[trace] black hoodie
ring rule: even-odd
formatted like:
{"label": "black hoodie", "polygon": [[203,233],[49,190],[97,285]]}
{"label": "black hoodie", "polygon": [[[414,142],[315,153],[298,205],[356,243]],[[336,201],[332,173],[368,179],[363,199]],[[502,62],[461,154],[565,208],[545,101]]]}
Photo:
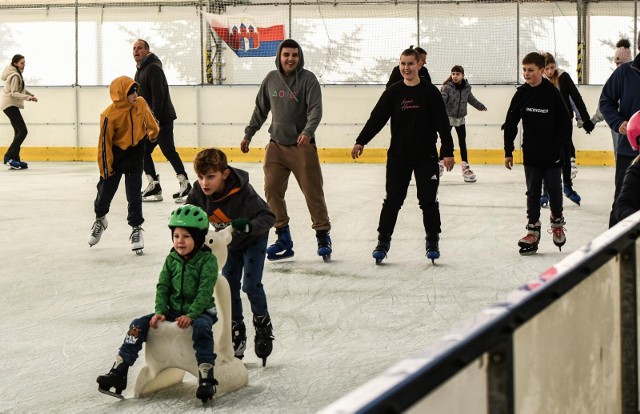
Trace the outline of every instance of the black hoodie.
{"label": "black hoodie", "polygon": [[146,100],[158,122],[160,126],[167,124],[177,118],[175,110],[171,100],[167,80],[162,68],[162,63],[158,57],[154,54],[149,54],[138,67],[134,78],[139,87],[138,94]]}

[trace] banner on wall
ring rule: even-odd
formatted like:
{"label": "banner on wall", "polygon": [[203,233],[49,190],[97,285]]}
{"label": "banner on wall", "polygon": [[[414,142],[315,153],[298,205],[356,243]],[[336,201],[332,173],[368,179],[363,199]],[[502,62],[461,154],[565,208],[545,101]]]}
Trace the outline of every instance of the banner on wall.
{"label": "banner on wall", "polygon": [[226,15],[212,14],[204,12],[203,14],[206,20],[212,29],[235,53],[239,58],[250,57],[267,57],[276,56],[278,46],[285,38],[285,31],[284,24],[274,24],[274,20],[267,17],[252,17],[244,15]]}

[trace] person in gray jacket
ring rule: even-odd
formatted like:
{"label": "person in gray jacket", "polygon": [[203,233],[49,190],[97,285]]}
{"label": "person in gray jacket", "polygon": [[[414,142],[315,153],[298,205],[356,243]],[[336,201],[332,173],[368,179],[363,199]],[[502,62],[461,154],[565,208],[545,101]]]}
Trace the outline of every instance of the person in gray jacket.
{"label": "person in gray jacket", "polygon": [[[467,104],[471,105],[478,110],[483,111],[487,110],[486,106],[476,99],[472,93],[470,84],[464,77],[464,67],[457,65],[452,67],[451,74],[444,83],[441,89],[441,93],[445,104],[451,128],[455,128],[458,138],[462,163],[462,175],[465,182],[475,182],[477,178],[475,173],[469,167],[466,142],[466,134],[465,117],[467,114]],[[440,159],[440,171],[442,176],[443,167],[441,154]]]}
{"label": "person in gray jacket", "polygon": [[275,61],[277,69],[268,73],[261,85],[256,98],[255,107],[240,147],[243,154],[248,152],[252,138],[265,122],[269,113],[272,112],[272,122],[269,128],[270,140],[265,149],[264,167],[264,184],[266,200],[276,218],[274,225],[278,240],[267,248],[267,260],[277,260],[293,256],[293,243],[290,232],[285,196],[291,172],[295,177],[305,198],[318,244],[317,252],[325,261],[329,260],[332,252],[331,241],[329,234],[331,227],[323,190],[323,178],[316,146],[315,133],[322,116],[322,101],[320,85],[315,75],[304,68],[304,57],[300,45],[292,39],[286,39],[279,45]]}

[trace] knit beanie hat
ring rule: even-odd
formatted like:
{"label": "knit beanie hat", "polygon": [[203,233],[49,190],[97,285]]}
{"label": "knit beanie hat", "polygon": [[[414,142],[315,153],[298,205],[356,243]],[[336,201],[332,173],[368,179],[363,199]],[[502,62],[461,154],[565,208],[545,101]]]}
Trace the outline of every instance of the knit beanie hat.
{"label": "knit beanie hat", "polygon": [[617,49],[615,50],[614,57],[614,62],[617,64],[621,64],[629,62],[633,60],[632,54],[630,48],[630,42],[626,39],[621,39],[616,45]]}

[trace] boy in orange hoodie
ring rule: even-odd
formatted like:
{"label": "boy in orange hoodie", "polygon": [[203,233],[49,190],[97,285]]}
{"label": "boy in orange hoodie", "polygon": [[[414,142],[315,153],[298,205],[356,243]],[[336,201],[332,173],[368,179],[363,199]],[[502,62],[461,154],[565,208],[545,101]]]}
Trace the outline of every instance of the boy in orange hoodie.
{"label": "boy in orange hoodie", "polygon": [[137,96],[138,86],[132,78],[122,76],[113,80],[110,85],[110,96],[113,103],[102,112],[100,118],[100,132],[98,144],[98,163],[100,174],[94,208],[96,218],[88,241],[90,246],[97,244],[108,224],[106,216],[109,211],[110,204],[118,188],[121,179],[124,174],[128,208],[127,222],[132,228],[131,239],[131,249],[140,255],[144,246],[141,226],[143,222],[141,192],[144,150],[144,138],[155,140],[159,132],[159,126],[144,98]]}

